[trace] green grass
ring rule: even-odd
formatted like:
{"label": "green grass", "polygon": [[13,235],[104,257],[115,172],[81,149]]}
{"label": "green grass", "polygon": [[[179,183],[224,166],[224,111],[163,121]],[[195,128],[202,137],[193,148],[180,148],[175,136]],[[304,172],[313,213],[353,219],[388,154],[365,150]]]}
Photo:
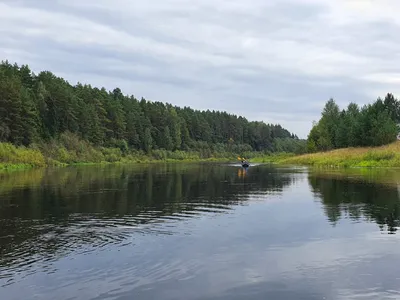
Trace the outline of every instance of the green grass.
{"label": "green grass", "polygon": [[[78,165],[144,163],[167,162],[179,163],[200,162],[237,162],[237,154],[231,153],[213,153],[198,151],[176,151],[154,150],[149,154],[140,151],[116,148],[95,147],[73,135],[62,135],[60,140],[44,144],[27,147],[17,147],[8,143],[0,143],[0,170],[16,170],[36,167],[59,166]],[[305,165],[319,167],[389,167],[393,168],[400,167],[400,141],[380,147],[348,148],[310,154],[298,155],[287,153],[281,153],[266,155],[261,155],[255,152],[251,152],[244,155],[251,163],[273,163],[285,165]]]}
{"label": "green grass", "polygon": [[41,167],[46,166],[46,161],[42,153],[37,149],[32,149],[24,147],[15,147],[14,145],[7,143],[0,143],[0,169],[24,169],[32,167]]}
{"label": "green grass", "polygon": [[259,152],[233,153],[223,149],[213,151],[207,147],[189,151],[169,151],[161,149],[155,149],[148,153],[141,151],[129,149],[125,142],[118,147],[96,147],[72,133],[65,132],[56,140],[52,140],[45,143],[33,144],[28,147],[16,146],[9,143],[0,143],[0,169],[4,170],[23,169],[35,167],[50,167],[57,166],[107,164],[150,163],[166,162],[171,163],[210,162],[237,162],[238,156],[244,157],[255,163],[260,162],[273,162],[285,158],[293,156],[292,154],[284,154],[265,155],[261,156]]}
{"label": "green grass", "polygon": [[271,153],[273,154],[258,156],[257,154],[256,156],[251,158],[251,162],[256,163],[278,163],[285,160],[286,159],[290,158],[295,157],[295,154],[289,153]]}
{"label": "green grass", "polygon": [[279,159],[278,163],[282,164],[301,165],[306,165],[320,167],[389,167],[394,168],[400,167],[400,142],[398,141],[388,145],[377,147],[370,147],[348,148],[340,149],[324,152],[302,155]]}
{"label": "green grass", "polygon": [[0,170],[14,170],[31,168],[36,167],[45,167],[79,165],[110,164],[146,163],[167,162],[181,163],[198,162],[226,162],[236,160],[237,155],[230,153],[213,153],[198,151],[177,151],[155,150],[148,154],[140,151],[125,149],[100,147],[96,148],[87,142],[82,140],[71,134],[63,134],[59,141],[54,141],[44,144],[38,144],[28,147],[16,146],[9,143],[0,143]]}

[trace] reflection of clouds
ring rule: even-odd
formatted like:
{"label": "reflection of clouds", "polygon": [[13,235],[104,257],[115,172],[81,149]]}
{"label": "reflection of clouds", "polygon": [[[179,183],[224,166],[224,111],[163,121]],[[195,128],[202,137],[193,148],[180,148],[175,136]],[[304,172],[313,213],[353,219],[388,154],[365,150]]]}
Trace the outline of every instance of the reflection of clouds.
{"label": "reflection of clouds", "polygon": [[[242,246],[236,245],[234,253],[227,254],[230,262],[246,262],[244,268],[226,263],[225,268],[219,269],[215,267],[215,261],[211,261],[207,265],[209,280],[213,285],[215,294],[229,293],[229,288],[238,291],[249,289],[256,283],[260,286],[271,282],[292,283],[302,286],[301,282],[305,280],[312,281],[314,286],[325,286],[326,290],[320,291],[322,295],[327,296],[331,293],[337,294],[332,298],[326,299],[354,299],[358,297],[362,299],[382,299],[385,295],[398,294],[395,290],[398,286],[390,283],[387,291],[382,287],[384,282],[388,280],[379,270],[385,271],[386,266],[392,264],[392,259],[398,259],[398,240],[392,240],[388,238],[380,238],[380,243],[375,243],[377,234],[360,235],[355,238],[334,239],[319,241],[310,241],[300,245],[285,245],[278,249],[271,250],[267,249],[254,248],[250,245]],[[374,289],[374,293],[368,293],[364,290],[355,288],[359,286],[369,286]],[[281,290],[281,295],[285,295],[291,288],[287,287]],[[374,268],[380,265],[385,267],[378,268],[378,273]],[[265,296],[272,291],[264,291]],[[354,285],[354,289],[347,288]],[[391,299],[396,295],[392,295]]]}
{"label": "reflection of clouds", "polygon": [[344,289],[339,291],[337,299],[340,300],[366,299],[384,299],[388,300],[395,299],[397,300],[400,299],[400,292],[395,290],[384,291],[378,290],[380,289],[375,287],[373,288],[369,288],[354,290]]}
{"label": "reflection of clouds", "polygon": [[368,288],[356,290],[357,291],[346,289],[340,290],[339,294],[337,298],[339,300],[343,300],[364,299],[388,299],[386,300],[396,299],[396,300],[400,298],[400,292],[398,291],[393,290],[385,292],[386,291],[381,291],[377,288],[375,287],[373,288]]}
{"label": "reflection of clouds", "polygon": [[[314,202],[306,180],[298,180],[281,194],[257,194],[254,198],[250,195],[249,206],[234,206],[230,214],[220,214],[217,219],[211,214],[204,214],[201,218],[189,219],[184,222],[174,222],[174,235],[153,235],[131,234],[128,245],[107,244],[85,256],[85,253],[70,255],[55,261],[51,266],[57,271],[52,274],[37,273],[20,279],[20,284],[5,287],[0,293],[0,299],[22,299],[31,294],[31,299],[97,299],[221,299],[312,299],[393,299],[399,294],[396,290],[399,284],[395,261],[399,259],[399,235],[382,235],[373,223],[362,223],[354,224],[348,220],[341,220],[334,228],[328,223],[319,203]],[[15,298],[7,297],[12,294]]]}

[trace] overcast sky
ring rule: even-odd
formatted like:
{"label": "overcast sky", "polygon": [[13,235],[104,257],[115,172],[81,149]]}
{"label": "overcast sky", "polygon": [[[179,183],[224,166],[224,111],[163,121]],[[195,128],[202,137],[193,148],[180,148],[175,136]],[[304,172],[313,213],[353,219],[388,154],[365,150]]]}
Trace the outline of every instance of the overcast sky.
{"label": "overcast sky", "polygon": [[29,64],[33,71],[49,70],[73,83],[80,82],[112,89],[119,86],[124,93],[148,99],[201,109],[223,110],[244,116],[251,120],[262,120],[268,123],[279,123],[301,137],[306,137],[313,121],[319,119],[321,110],[328,99],[332,96],[342,108],[351,100],[362,105],[390,92],[397,96],[400,80],[400,47],[399,24],[400,1],[391,0],[147,0],[64,0],[0,0],[0,57],[19,64]]}

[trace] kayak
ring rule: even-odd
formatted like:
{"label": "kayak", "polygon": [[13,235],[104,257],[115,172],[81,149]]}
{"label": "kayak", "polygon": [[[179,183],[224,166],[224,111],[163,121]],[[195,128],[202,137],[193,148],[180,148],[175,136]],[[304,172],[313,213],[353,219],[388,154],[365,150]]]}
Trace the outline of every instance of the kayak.
{"label": "kayak", "polygon": [[245,158],[241,158],[239,155],[238,160],[240,160],[243,168],[245,168],[249,167],[249,164]]}

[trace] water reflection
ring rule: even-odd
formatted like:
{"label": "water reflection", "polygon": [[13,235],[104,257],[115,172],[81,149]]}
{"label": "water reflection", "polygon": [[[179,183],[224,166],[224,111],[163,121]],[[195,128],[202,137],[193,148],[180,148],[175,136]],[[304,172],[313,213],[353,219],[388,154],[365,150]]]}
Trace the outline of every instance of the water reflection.
{"label": "water reflection", "polygon": [[381,231],[386,231],[390,234],[394,234],[400,225],[400,201],[398,187],[392,177],[388,178],[388,173],[382,173],[359,171],[361,172],[349,174],[344,172],[328,173],[318,172],[309,174],[309,183],[315,196],[319,198],[324,205],[324,209],[329,221],[334,225],[343,218],[348,218],[353,221],[362,221],[374,222],[378,225]]}
{"label": "water reflection", "polygon": [[245,168],[238,168],[238,176],[239,178],[243,178],[245,177],[247,173],[247,169]]}
{"label": "water reflection", "polygon": [[396,264],[392,262],[398,259],[398,235],[381,234],[375,223],[384,230],[394,234],[399,220],[397,186],[394,175],[382,175],[317,172],[304,169],[278,168],[266,165],[253,166],[246,171],[237,166],[205,164],[140,166],[111,166],[34,170],[0,175],[0,299],[21,299],[27,295],[36,295],[38,299],[104,299],[270,299],[379,299],[399,296]]}
{"label": "water reflection", "polygon": [[249,195],[279,193],[287,186],[293,183],[295,179],[290,172],[279,172],[275,169],[254,167],[247,177],[238,176],[236,167],[227,167],[215,165],[188,165],[156,165],[143,167],[121,166],[92,167],[38,170],[5,174],[1,174],[0,193],[0,225],[2,229],[0,239],[0,266],[0,278],[8,277],[14,270],[25,270],[34,262],[42,263],[44,267],[50,262],[73,251],[86,252],[99,249],[111,243],[124,243],[133,234],[167,234],[181,233],[181,229],[174,231],[176,222],[183,222],[188,219],[199,218],[205,214],[227,214],[236,205],[246,205]]}

